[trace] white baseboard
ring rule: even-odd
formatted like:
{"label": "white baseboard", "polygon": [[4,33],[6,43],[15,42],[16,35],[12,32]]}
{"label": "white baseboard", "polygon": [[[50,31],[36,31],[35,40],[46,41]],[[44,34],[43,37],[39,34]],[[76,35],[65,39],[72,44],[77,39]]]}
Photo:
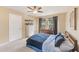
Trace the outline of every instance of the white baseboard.
{"label": "white baseboard", "polygon": [[[15,42],[13,41],[9,41],[7,42],[2,43],[1,42],[0,47],[3,46],[4,46],[12,42]],[[29,38],[26,38],[22,40],[27,40]],[[16,41],[16,40],[15,39],[15,41]]]}
{"label": "white baseboard", "polygon": [[0,47],[5,45],[11,42],[4,42],[6,43],[2,43],[1,42]]}

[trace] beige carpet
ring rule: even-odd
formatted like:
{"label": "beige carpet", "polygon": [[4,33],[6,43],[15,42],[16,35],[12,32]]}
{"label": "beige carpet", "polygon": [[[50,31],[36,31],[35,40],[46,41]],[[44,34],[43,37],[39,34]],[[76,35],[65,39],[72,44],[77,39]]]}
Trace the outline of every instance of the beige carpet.
{"label": "beige carpet", "polygon": [[24,38],[23,40],[19,40],[12,42],[9,43],[5,45],[0,47],[0,52],[36,52],[30,48],[26,47],[26,40]]}

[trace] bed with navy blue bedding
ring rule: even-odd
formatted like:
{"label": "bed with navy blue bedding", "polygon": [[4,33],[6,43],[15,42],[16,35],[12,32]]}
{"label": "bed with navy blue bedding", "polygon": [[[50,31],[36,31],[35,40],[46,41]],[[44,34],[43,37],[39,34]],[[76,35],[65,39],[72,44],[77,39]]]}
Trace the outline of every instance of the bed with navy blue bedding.
{"label": "bed with navy blue bedding", "polygon": [[48,34],[40,33],[38,34],[36,34],[27,39],[27,43],[26,46],[27,46],[34,49],[38,51],[42,51],[42,46],[43,42],[50,36]]}
{"label": "bed with navy blue bedding", "polygon": [[68,52],[73,50],[74,48],[74,46],[70,41],[68,37],[66,37],[60,33],[59,33],[55,35],[50,35],[42,33],[38,33],[40,34],[36,34],[28,38],[27,41],[26,46],[29,47],[38,52]]}

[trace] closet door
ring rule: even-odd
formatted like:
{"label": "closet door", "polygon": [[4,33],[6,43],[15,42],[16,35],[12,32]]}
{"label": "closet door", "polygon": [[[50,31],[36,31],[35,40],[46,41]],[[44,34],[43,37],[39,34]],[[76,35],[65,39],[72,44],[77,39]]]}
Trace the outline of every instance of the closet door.
{"label": "closet door", "polygon": [[9,14],[9,40],[12,41],[17,40],[22,38],[22,22],[21,24],[22,20],[22,17],[18,15],[13,14]]}

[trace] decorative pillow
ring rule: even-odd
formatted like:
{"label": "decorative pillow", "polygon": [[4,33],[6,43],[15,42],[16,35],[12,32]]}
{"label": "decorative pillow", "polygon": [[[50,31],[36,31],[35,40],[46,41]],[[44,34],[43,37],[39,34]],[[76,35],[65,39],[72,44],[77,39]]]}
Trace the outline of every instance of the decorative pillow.
{"label": "decorative pillow", "polygon": [[60,33],[58,33],[55,38],[55,39],[62,34]]}
{"label": "decorative pillow", "polygon": [[64,40],[65,42],[65,39],[63,35],[60,34],[56,36],[55,41],[55,45],[56,47],[60,47],[60,46],[63,42]]}
{"label": "decorative pillow", "polygon": [[74,47],[74,45],[70,42],[68,38],[64,38],[67,39],[61,44],[60,49],[62,52],[66,52],[71,51]]}

